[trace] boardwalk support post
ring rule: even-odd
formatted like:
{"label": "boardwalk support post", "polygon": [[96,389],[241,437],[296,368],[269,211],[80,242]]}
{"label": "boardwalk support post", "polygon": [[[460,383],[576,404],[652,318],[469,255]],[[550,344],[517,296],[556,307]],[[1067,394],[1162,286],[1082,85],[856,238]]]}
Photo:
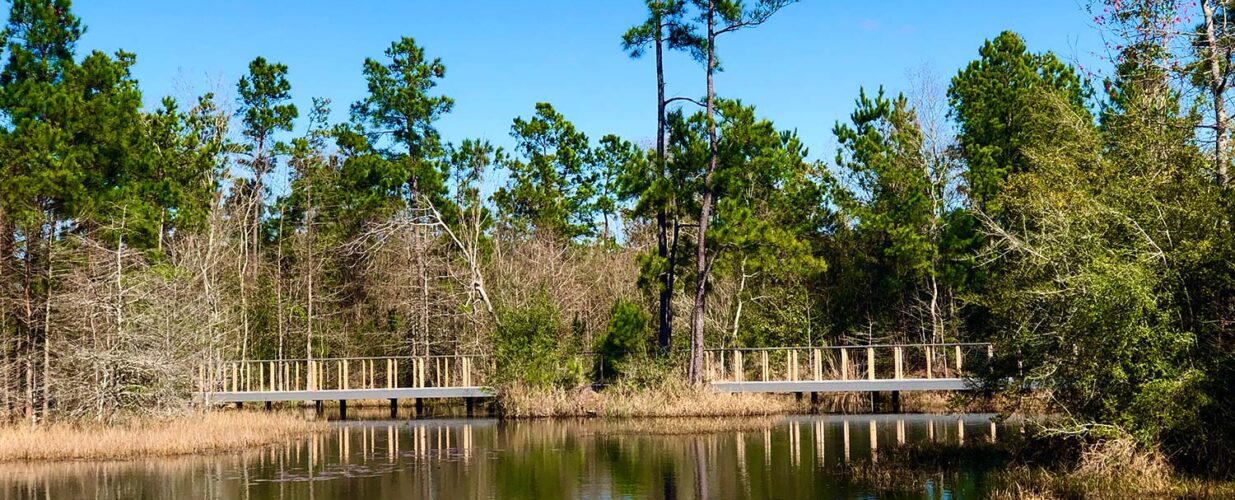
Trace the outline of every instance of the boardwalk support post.
{"label": "boardwalk support post", "polygon": [[397,398],[389,398],[390,408],[390,417],[392,420],[397,419],[398,402]]}
{"label": "boardwalk support post", "polygon": [[340,418],[342,420],[347,420],[347,400],[339,400],[339,404]]}

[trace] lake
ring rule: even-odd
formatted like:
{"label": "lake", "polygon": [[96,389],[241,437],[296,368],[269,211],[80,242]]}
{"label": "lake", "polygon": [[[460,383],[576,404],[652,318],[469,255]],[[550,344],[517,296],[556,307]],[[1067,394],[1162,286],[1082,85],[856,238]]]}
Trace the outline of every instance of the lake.
{"label": "lake", "polygon": [[717,420],[513,420],[449,418],[397,421],[332,422],[327,432],[268,447],[218,455],[117,462],[16,463],[0,465],[0,497],[7,499],[304,499],[327,500],[365,498],[487,499],[626,498],[870,498],[877,493],[898,498],[980,498],[989,488],[983,470],[957,470],[898,486],[892,494],[850,474],[851,466],[877,463],[881,454],[900,443],[947,443],[999,439],[1012,424],[993,423],[993,415],[829,415]]}

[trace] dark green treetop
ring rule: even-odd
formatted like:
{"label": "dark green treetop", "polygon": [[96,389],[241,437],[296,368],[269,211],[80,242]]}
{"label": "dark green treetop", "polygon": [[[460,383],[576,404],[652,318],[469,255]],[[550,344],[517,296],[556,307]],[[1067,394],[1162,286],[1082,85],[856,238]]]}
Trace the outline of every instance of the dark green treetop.
{"label": "dark green treetop", "polygon": [[537,103],[535,115],[530,119],[516,118],[511,129],[519,156],[505,163],[510,175],[508,183],[494,194],[494,202],[503,215],[504,222],[517,230],[525,232],[539,230],[568,240],[593,235],[595,230],[593,223],[595,214],[596,174],[592,167],[588,137],[547,103]]}
{"label": "dark green treetop", "polygon": [[997,212],[998,208],[985,206],[997,193],[1007,174],[1024,171],[1031,166],[1025,151],[1037,141],[1047,140],[1050,133],[1035,116],[1035,111],[1043,108],[1041,102],[1046,99],[1059,99],[1088,116],[1084,103],[1091,93],[1070,65],[1061,62],[1052,52],[1037,54],[1029,52],[1023,40],[1015,33],[1007,31],[984,43],[979,51],[979,59],[971,62],[954,77],[948,90],[952,116],[957,120],[960,129],[958,137],[962,155],[968,164],[967,183],[970,197],[977,207]]}
{"label": "dark green treetop", "polygon": [[[375,148],[385,160],[393,164],[382,175],[393,175],[406,185],[408,200],[417,195],[427,196],[436,203],[442,202],[446,193],[445,175],[438,161],[444,150],[434,123],[453,108],[453,99],[432,93],[439,80],[445,76],[445,67],[439,58],[429,59],[422,48],[410,37],[404,37],[392,44],[385,52],[388,61],[384,63],[373,59],[365,59],[363,72],[368,88],[368,95],[351,107],[352,120],[358,130],[362,130],[371,148]],[[391,184],[393,179],[382,183]]]}

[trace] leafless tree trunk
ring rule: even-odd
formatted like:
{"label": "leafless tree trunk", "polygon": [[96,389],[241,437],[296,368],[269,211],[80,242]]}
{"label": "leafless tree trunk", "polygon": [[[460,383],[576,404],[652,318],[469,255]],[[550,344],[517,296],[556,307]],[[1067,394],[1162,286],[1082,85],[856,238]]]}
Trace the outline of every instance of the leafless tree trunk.
{"label": "leafless tree trunk", "polygon": [[1216,19],[1215,0],[1200,0],[1204,21],[1204,41],[1206,48],[1204,54],[1208,68],[1208,84],[1211,95],[1214,117],[1213,129],[1215,136],[1215,166],[1219,184],[1225,186],[1227,181],[1229,138],[1229,123],[1225,103],[1225,93],[1228,83],[1227,73],[1232,63],[1232,49],[1229,41],[1219,39],[1216,33],[1216,24],[1221,21],[1223,37],[1227,32],[1227,16],[1224,9],[1220,20]]}

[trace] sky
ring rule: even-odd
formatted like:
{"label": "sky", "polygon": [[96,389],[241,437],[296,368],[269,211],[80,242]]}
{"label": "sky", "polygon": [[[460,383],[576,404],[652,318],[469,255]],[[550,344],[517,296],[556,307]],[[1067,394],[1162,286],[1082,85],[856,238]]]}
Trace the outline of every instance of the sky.
{"label": "sky", "polygon": [[[78,50],[129,51],[138,55],[134,73],[150,106],[167,94],[191,103],[193,96],[210,90],[234,103],[236,83],[256,55],[287,64],[294,99],[301,111],[300,131],[313,96],[332,99],[336,122],[346,119],[348,106],[366,91],[360,67],[366,57],[380,58],[392,41],[409,35],[433,57],[440,57],[448,70],[438,90],[455,99],[455,109],[437,125],[448,142],[477,137],[509,148],[511,119],[533,114],[535,102],[547,101],[593,139],[611,132],[645,145],[655,136],[655,74],[652,59],[631,60],[620,48],[620,34],[646,16],[642,0],[441,0],[348,0],[76,0],[74,9],[87,27]],[[929,72],[940,92],[957,71],[976,56],[981,43],[1006,29],[1021,33],[1032,51],[1050,51],[1091,71],[1101,71],[1102,41],[1082,0],[987,1],[875,1],[851,2],[806,0],[785,9],[760,28],[724,36],[716,45],[726,70],[715,78],[718,95],[741,99],[782,129],[796,130],[815,158],[832,159],[836,150],[831,127],[848,117],[860,88],[909,91],[912,73]],[[703,96],[705,79],[702,67],[682,54],[670,54],[666,65],[668,95]]]}

